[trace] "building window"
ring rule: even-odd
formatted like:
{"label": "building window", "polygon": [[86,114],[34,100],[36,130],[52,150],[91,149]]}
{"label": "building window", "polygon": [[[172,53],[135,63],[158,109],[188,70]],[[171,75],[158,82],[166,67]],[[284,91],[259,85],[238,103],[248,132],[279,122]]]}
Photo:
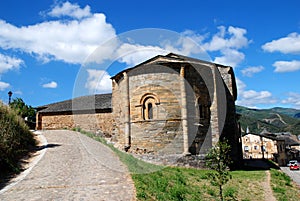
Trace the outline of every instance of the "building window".
{"label": "building window", "polygon": [[244,146],[244,151],[247,152],[249,151],[249,147],[248,146]]}
{"label": "building window", "polygon": [[147,107],[148,113],[148,119],[153,119],[153,108],[152,103],[148,103],[148,109]]}
{"label": "building window", "polygon": [[255,144],[254,149],[254,150],[258,150],[258,148]]}
{"label": "building window", "polygon": [[142,107],[141,116],[143,120],[149,120],[156,119],[158,115],[158,106],[160,103],[158,98],[153,94],[148,94],[148,93],[143,96],[142,97],[140,101]]}
{"label": "building window", "polygon": [[200,97],[196,99],[195,107],[196,113],[196,118],[201,119],[201,120],[209,118],[210,112],[210,103],[208,102],[204,102],[204,100],[200,100],[202,99]]}

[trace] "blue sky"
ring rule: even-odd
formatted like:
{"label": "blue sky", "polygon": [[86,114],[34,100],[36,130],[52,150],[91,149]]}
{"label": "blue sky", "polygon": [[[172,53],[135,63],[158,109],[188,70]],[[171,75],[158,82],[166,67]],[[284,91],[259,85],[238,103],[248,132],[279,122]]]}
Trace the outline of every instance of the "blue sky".
{"label": "blue sky", "polygon": [[[9,1],[0,1],[0,99],[6,104],[8,100],[8,91],[13,91],[13,98],[20,97],[29,105],[37,106],[68,99],[80,95],[109,92],[111,85],[109,77],[126,67],[132,66],[157,54],[172,52],[208,60],[234,67],[238,86],[238,100],[236,104],[256,108],[268,108],[276,106],[300,108],[300,90],[299,86],[300,70],[300,17],[299,12],[300,2],[292,0],[280,1],[235,1],[231,0],[205,1],[159,1],[155,0],[146,2],[140,1],[108,1],[96,0],[75,1],[31,0],[23,1],[11,0]],[[87,61],[97,61],[98,65],[90,66]],[[164,35],[164,41],[158,41],[159,35]],[[206,51],[206,56],[202,56],[200,49]],[[173,38],[166,42],[168,37]]]}

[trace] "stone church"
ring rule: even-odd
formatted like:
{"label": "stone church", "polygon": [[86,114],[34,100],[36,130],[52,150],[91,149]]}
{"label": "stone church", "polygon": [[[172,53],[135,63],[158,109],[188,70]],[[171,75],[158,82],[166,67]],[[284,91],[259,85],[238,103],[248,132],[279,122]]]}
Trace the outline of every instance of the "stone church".
{"label": "stone church", "polygon": [[101,132],[106,138],[120,148],[129,152],[138,153],[165,154],[203,155],[221,138],[226,138],[231,146],[231,157],[235,162],[241,159],[241,152],[240,137],[235,109],[235,101],[237,97],[237,91],[234,73],[231,67],[170,53],[166,55],[159,55],[133,67],[122,71],[112,77],[112,93],[80,97],[39,107],[37,115],[37,129],[69,129],[77,127],[88,130]]}

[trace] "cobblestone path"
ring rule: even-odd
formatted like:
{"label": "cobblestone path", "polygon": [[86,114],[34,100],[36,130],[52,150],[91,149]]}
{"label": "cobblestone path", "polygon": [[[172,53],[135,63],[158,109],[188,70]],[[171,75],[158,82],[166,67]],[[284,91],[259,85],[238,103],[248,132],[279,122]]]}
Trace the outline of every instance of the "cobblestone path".
{"label": "cobblestone path", "polygon": [[15,185],[0,194],[0,200],[18,201],[21,200],[27,201],[36,200],[89,200],[95,201],[106,200],[112,201],[117,200],[125,200],[123,201],[135,200],[135,192],[133,182],[125,166],[119,160],[110,149],[100,143],[89,138],[79,133],[64,130],[58,131],[48,131],[42,132],[48,142],[48,146],[43,148],[46,152],[39,162],[34,166],[27,176]]}

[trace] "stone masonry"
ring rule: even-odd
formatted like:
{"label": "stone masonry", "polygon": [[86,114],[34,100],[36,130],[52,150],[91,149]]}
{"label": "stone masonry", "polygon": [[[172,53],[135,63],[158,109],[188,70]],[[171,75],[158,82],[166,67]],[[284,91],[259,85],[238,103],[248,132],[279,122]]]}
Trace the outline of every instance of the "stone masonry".
{"label": "stone masonry", "polygon": [[[38,121],[37,128],[42,129],[72,128],[79,127],[86,130],[101,131],[119,148],[129,152],[138,153],[164,155],[168,154],[199,155],[203,157],[211,147],[221,139],[227,139],[231,147],[231,158],[237,163],[242,158],[239,132],[235,110],[235,101],[237,97],[237,91],[234,73],[231,67],[199,60],[171,53],[165,56],[158,55],[134,67],[122,71],[112,77],[112,94],[103,94],[87,97],[80,97],[75,99],[40,107],[37,116]],[[72,102],[77,102],[74,109]]]}

